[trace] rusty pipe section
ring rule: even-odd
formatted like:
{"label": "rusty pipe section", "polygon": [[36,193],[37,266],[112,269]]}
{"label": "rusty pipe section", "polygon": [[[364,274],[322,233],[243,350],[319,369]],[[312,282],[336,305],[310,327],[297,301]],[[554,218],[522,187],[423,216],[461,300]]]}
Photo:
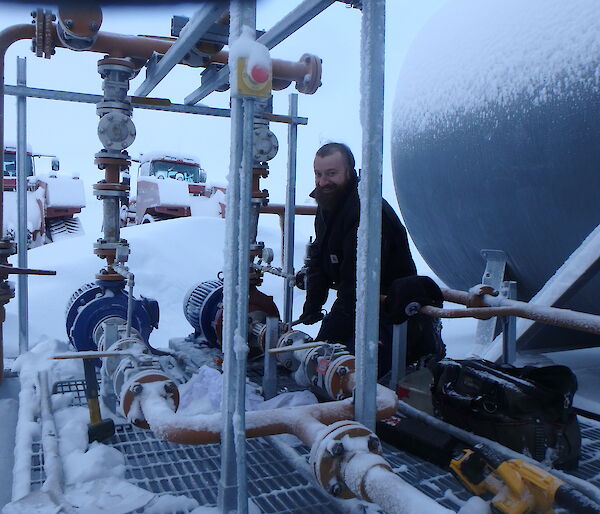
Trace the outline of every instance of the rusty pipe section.
{"label": "rusty pipe section", "polygon": [[[7,50],[14,42],[25,39],[32,39],[35,35],[35,27],[30,24],[21,24],[12,26],[0,31],[0,127],[0,148],[4,153],[4,81],[5,55]],[[4,183],[3,173],[0,173],[0,239],[3,239],[4,232],[3,215],[3,201]],[[7,263],[6,257],[2,255],[0,258],[0,263]]]}
{"label": "rusty pipe section", "polygon": [[[154,53],[165,54],[177,40],[148,36],[134,36],[100,31],[96,35],[95,40],[87,51],[105,54],[115,58],[129,58],[139,62],[140,68]],[[291,81],[296,82],[296,88],[301,92],[307,94],[313,94],[321,84],[321,60],[314,55],[304,54],[299,61],[294,62],[280,59],[271,59],[273,78],[279,81],[282,89],[288,86]],[[208,56],[199,66],[208,67],[211,63],[228,64],[229,52],[223,50]],[[67,48],[59,38],[56,24],[52,24],[49,34],[54,47]],[[196,63],[180,62],[193,67],[199,67]]]}
{"label": "rusty pipe section", "polygon": [[[246,412],[246,437],[260,437],[285,433],[293,434],[311,449],[309,463],[318,483],[333,496],[344,498],[356,497],[381,505],[387,512],[400,514],[441,513],[451,512],[405,482],[393,472],[391,466],[382,456],[382,447],[378,437],[366,427],[352,420],[354,409],[351,398],[344,400],[305,406]],[[183,416],[175,413],[165,397],[160,384],[144,384],[138,411],[142,412],[150,428],[157,434],[169,441],[184,444],[202,444],[220,442],[222,418],[220,413],[208,415]],[[384,419],[397,411],[397,398],[394,392],[382,386],[377,386],[377,419]]]}
{"label": "rusty pipe section", "polygon": [[[0,150],[4,155],[4,83],[5,55],[8,48],[15,42],[20,40],[32,38],[35,34],[35,27],[29,24],[21,24],[12,26],[0,31]],[[0,384],[3,379],[3,335],[2,326],[5,319],[5,304],[14,297],[14,293],[7,281],[8,273],[0,273]],[[4,268],[8,265],[8,257],[15,253],[15,246],[11,243],[4,240],[3,194],[4,192],[4,180],[3,173],[0,173],[0,266]]]}
{"label": "rusty pipe section", "polygon": [[600,335],[600,316],[561,308],[537,305],[515,300],[508,299],[499,295],[494,295],[492,290],[487,286],[477,285],[468,292],[443,288],[442,292],[446,301],[465,305],[467,309],[441,309],[429,306],[422,307],[420,312],[431,316],[445,318],[472,317],[480,319],[488,319],[493,316],[515,316],[528,319],[550,325],[562,327]]}
{"label": "rusty pipe section", "polygon": [[[250,438],[287,433],[295,435],[307,445],[312,446],[316,440],[319,430],[332,423],[353,418],[354,410],[351,397],[348,399],[312,405],[261,411],[246,411],[246,437]],[[220,413],[205,415],[184,416],[173,411],[171,405],[165,397],[161,385],[144,384],[143,391],[138,395],[140,410],[152,431],[169,441],[182,444],[206,444],[219,442],[221,437],[222,417]],[[397,398],[394,392],[382,386],[378,386],[377,395],[377,419],[384,419],[396,413]]]}

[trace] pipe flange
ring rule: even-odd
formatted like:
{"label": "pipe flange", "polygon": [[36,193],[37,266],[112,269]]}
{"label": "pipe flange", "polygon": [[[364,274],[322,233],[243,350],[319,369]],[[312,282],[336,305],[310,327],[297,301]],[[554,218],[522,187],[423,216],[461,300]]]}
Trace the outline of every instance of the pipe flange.
{"label": "pipe flange", "polygon": [[163,387],[164,391],[161,396],[169,400],[174,411],[176,412],[179,406],[180,396],[178,388],[176,384],[171,378],[157,370],[151,370],[141,373],[128,380],[121,392],[121,406],[125,417],[129,420],[129,415],[135,408],[135,417],[131,422],[136,426],[140,428],[146,429],[150,428],[147,420],[143,417],[143,413],[139,404],[139,397],[142,393],[144,388],[144,384],[159,382],[164,382]]}
{"label": "pipe flange", "polygon": [[306,65],[306,73],[303,78],[303,79],[296,82],[296,88],[300,93],[309,94],[314,94],[321,85],[322,67],[322,60],[317,56],[310,54],[303,54],[300,59],[300,62]]}
{"label": "pipe flange", "polygon": [[352,384],[349,383],[350,378],[355,370],[355,357],[350,354],[346,354],[338,357],[331,361],[324,376],[325,389],[332,400],[341,400],[352,396]]}
{"label": "pipe flange", "polygon": [[[139,66],[133,61],[126,59],[114,58],[108,57],[98,61],[98,72],[102,79],[106,79],[107,75],[112,72],[120,73],[124,74],[124,80],[128,81],[135,77],[139,71]],[[118,82],[122,84],[122,81]]]}
{"label": "pipe flange", "polygon": [[253,156],[255,161],[264,162],[271,160],[276,156],[279,148],[278,141],[276,135],[265,126],[262,125],[254,129],[253,146]]}
{"label": "pipe flange", "polygon": [[136,135],[135,125],[128,115],[118,111],[113,111],[101,117],[98,126],[97,132],[100,140],[104,147],[110,150],[122,150],[129,147],[134,142]]}
{"label": "pipe flange", "polygon": [[133,112],[133,108],[130,102],[125,102],[113,100],[114,101],[101,101],[96,104],[96,111],[97,115],[101,117],[111,112],[117,112],[122,111],[130,116]]}
{"label": "pipe flange", "polygon": [[115,183],[97,183],[93,185],[93,191],[95,196],[100,199],[105,198],[112,198],[116,197],[120,198],[124,198],[128,197],[129,191],[129,185],[125,184]]}
{"label": "pipe flange", "polygon": [[[289,346],[297,345],[311,342],[312,338],[307,334],[301,331],[291,330],[282,335],[277,342],[276,348],[283,348]],[[276,356],[277,361],[284,367],[293,371],[298,368],[299,364],[298,360],[295,359],[292,352],[286,352],[284,353],[277,353]]]}
{"label": "pipe flange", "polygon": [[94,245],[94,249],[101,250],[107,250],[116,251],[117,249],[128,248],[128,244],[123,240],[118,242],[108,242],[100,238]]}
{"label": "pipe flange", "polygon": [[9,241],[3,240],[5,241],[0,241],[0,258],[5,258],[15,254],[16,252],[16,245],[13,241]]}
{"label": "pipe flange", "polygon": [[[125,279],[125,277],[113,271],[113,273],[107,270],[103,269],[95,275],[95,279],[110,282],[116,282],[121,281]],[[94,252],[96,255],[100,255],[98,253]]]}
{"label": "pipe flange", "polygon": [[131,163],[130,158],[125,149],[121,151],[104,149],[95,154],[95,163],[99,169],[104,169],[108,165],[114,165],[119,166],[119,172],[129,168]]}
{"label": "pipe flange", "polygon": [[82,6],[81,4],[69,3],[70,4],[59,6],[58,13],[57,33],[60,40],[66,48],[77,51],[82,51],[89,50],[95,41],[103,19],[101,10],[99,6],[91,5]]}
{"label": "pipe flange", "polygon": [[309,464],[318,483],[333,496],[346,499],[357,496],[346,484],[344,480],[344,465],[358,453],[381,455],[381,445],[376,435],[366,427],[353,420],[342,420],[329,426],[321,432],[312,447],[309,460]]}

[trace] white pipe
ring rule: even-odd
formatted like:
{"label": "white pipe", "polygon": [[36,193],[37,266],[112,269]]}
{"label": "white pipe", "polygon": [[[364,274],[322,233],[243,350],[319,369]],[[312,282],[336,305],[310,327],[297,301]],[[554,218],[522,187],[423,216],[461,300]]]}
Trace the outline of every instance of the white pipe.
{"label": "white pipe", "polygon": [[42,422],[42,443],[44,459],[44,470],[46,475],[46,479],[42,486],[42,491],[62,492],[63,476],[63,471],[58,446],[58,437],[54,418],[51,406],[51,402],[48,385],[48,371],[40,371],[38,375],[40,390],[41,420]]}

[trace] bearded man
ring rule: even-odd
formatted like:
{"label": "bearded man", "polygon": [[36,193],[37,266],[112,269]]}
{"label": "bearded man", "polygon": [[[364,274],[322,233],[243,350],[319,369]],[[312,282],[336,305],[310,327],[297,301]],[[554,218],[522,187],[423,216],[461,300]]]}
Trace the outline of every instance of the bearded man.
{"label": "bearded man", "polygon": [[[355,310],[356,298],[356,255],[360,208],[357,176],[354,157],[349,147],[341,143],[327,143],[317,151],[314,161],[315,188],[311,195],[316,201],[318,206],[315,221],[315,239],[310,248],[311,257],[306,272],[306,298],[300,321],[306,325],[323,320],[316,340],[343,343],[354,353]],[[428,277],[416,276],[417,271],[409,248],[406,230],[387,201],[382,199],[381,275],[380,292],[383,300],[380,311],[380,343],[378,363],[378,376],[382,376],[391,369],[392,351],[391,347],[392,325],[407,320],[406,307],[412,301],[425,305],[442,305],[442,294],[438,286]],[[407,363],[417,362],[423,356],[440,353],[443,345],[432,319],[420,314],[411,317],[408,327],[408,338]],[[329,312],[324,318],[320,311],[328,296],[329,289],[337,289],[337,297]]]}

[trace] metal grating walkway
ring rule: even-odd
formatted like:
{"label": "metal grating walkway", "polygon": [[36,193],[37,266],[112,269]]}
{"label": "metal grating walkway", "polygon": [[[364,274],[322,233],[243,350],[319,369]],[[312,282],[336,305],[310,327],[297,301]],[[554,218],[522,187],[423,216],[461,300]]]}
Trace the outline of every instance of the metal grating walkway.
{"label": "metal grating walkway", "polygon": [[[217,502],[218,483],[220,475],[220,444],[198,446],[174,444],[158,438],[150,431],[139,429],[129,424],[116,425],[116,435],[104,443],[116,448],[125,456],[126,466],[125,478],[136,485],[154,493],[165,493],[185,495],[196,499],[201,506],[215,506]],[[305,478],[282,454],[265,439],[248,439],[247,444],[248,495],[263,513],[299,514],[304,513],[342,513],[336,501],[325,492]],[[60,382],[53,387],[53,393],[73,394],[72,405],[85,405],[84,382],[80,380]],[[45,478],[43,468],[43,453],[40,443],[34,442],[32,449],[32,490],[39,490]]]}
{"label": "metal grating walkway", "polygon": [[[196,446],[173,444],[157,438],[150,431],[139,429],[129,424],[117,425],[115,437],[105,442],[123,452],[126,462],[126,479],[139,486],[154,493],[180,494],[192,497],[202,506],[216,506],[220,464],[220,444]],[[248,495],[263,513],[341,513],[340,503],[309,481],[266,439],[248,439],[247,443]],[[461,504],[471,496],[450,472],[384,444],[384,455],[401,478],[449,509],[458,510]],[[579,468],[573,474],[600,488],[600,423],[581,421],[582,439],[582,455]],[[53,389],[54,393],[73,394],[72,405],[85,405],[84,382],[80,380],[56,383]],[[32,448],[32,490],[39,489],[44,481],[42,446],[35,441]],[[310,449],[303,447],[296,447],[297,452],[307,458]]]}

